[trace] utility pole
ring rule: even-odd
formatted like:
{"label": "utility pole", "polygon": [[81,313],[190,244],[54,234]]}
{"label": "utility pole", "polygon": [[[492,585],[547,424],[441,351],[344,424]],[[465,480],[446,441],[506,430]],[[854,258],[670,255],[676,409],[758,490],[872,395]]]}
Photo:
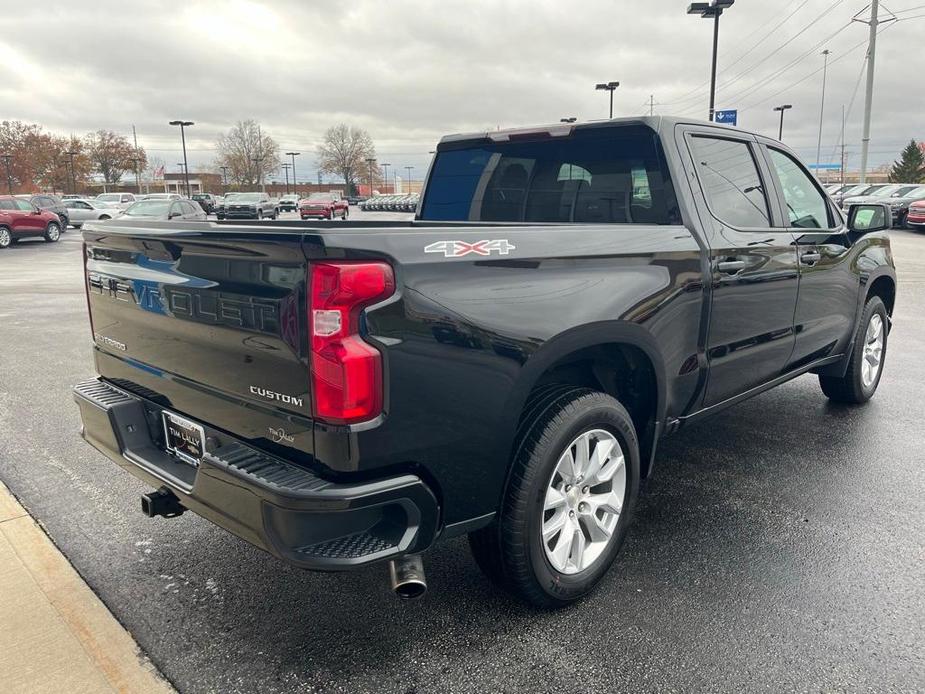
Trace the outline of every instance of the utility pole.
{"label": "utility pole", "polygon": [[289,185],[289,177],[288,173],[291,166],[289,163],[282,163],[281,165],[285,172],[286,190],[287,196],[290,192]]}
{"label": "utility pole", "polygon": [[650,116],[654,115],[654,95],[650,95],[649,106],[649,114]]}
{"label": "utility pole", "polygon": [[64,153],[69,159],[70,166],[71,188],[71,192],[76,195],[76,176],[74,166],[74,157],[79,153],[75,151],[69,151]]}
{"label": "utility pole", "polygon": [[867,71],[862,141],[860,169],[860,183],[866,183],[866,173],[870,135],[870,128],[875,62],[877,28],[879,24],[879,0],[871,0],[870,10],[871,14],[869,22],[869,44],[867,56]]}
{"label": "utility pole", "polygon": [[3,160],[5,164],[7,176],[9,194],[13,196],[13,188],[11,172],[11,163],[13,158],[13,154],[4,154],[0,156]]}
{"label": "utility pole", "polygon": [[820,53],[824,56],[824,61],[820,107],[819,126],[817,142],[816,163],[816,175],[819,176],[819,171],[821,151],[821,144],[823,123],[824,105],[828,56],[830,52],[827,48]]}
{"label": "utility pole", "polygon": [[265,187],[262,181],[262,173],[261,169],[262,157],[255,157],[251,159],[255,166],[257,178],[257,185],[261,187],[262,192],[265,192]]}
{"label": "utility pole", "polygon": [[223,181],[223,194],[227,192],[227,187],[228,183],[227,180],[227,176],[228,166],[219,166],[220,170],[222,171]]}
{"label": "utility pole", "polygon": [[293,175],[293,192],[298,196],[297,183],[296,171],[295,160],[295,156],[300,155],[300,152],[291,151],[284,154],[291,157],[291,164]]}
{"label": "utility pole", "polygon": [[412,178],[411,173],[413,169],[413,166],[405,166],[404,168],[407,170],[408,174],[408,191],[409,193],[413,192],[412,187]]}
{"label": "utility pole", "polygon": [[373,184],[372,166],[375,161],[375,158],[366,158],[365,162],[366,161],[368,165],[368,171],[370,190],[370,196],[372,196]]}
{"label": "utility pole", "polygon": [[[392,165],[389,163],[384,163],[381,165],[384,171],[383,176],[383,181],[385,187],[388,182],[388,168]],[[393,188],[393,193],[395,192]]]}

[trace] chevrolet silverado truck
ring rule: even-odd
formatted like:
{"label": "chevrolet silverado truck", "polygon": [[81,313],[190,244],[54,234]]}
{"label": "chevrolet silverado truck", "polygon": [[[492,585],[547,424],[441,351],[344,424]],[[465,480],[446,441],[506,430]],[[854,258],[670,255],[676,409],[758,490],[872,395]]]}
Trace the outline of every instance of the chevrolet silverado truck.
{"label": "chevrolet silverado truck", "polygon": [[788,380],[811,372],[829,400],[859,405],[872,397],[881,378],[896,290],[887,207],[878,203],[853,206],[846,218],[791,150],[777,140],[719,125],[663,116],[448,136],[439,143],[414,221],[217,223],[89,222],[84,226],[85,278],[97,377],[74,387],[86,441],[155,490],[141,498],[146,515],[170,517],[190,510],[286,562],[311,570],[344,570],[387,560],[396,593],[409,598],[426,589],[422,554],[436,542],[467,533],[476,561],[489,577],[527,602],[551,609],[587,594],[606,574],[627,536],[641,481],[653,473],[659,439]]}

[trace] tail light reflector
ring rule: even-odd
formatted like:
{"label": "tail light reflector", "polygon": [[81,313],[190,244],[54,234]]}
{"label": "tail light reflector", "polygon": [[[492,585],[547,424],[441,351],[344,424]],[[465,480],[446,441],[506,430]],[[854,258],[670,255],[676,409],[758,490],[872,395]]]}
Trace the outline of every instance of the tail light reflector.
{"label": "tail light reflector", "polygon": [[375,418],[383,409],[383,378],[380,352],[360,337],[360,317],[363,308],[386,298],[395,292],[394,273],[388,264],[380,262],[320,262],[311,264],[309,282],[309,315],[312,386],[315,418],[334,424],[350,424]]}

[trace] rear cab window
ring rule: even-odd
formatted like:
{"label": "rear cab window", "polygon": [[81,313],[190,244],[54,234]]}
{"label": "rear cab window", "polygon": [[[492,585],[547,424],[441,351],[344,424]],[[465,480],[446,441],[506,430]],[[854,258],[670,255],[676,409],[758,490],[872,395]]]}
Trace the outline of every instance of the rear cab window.
{"label": "rear cab window", "polygon": [[540,133],[533,137],[496,142],[488,139],[441,143],[428,180],[420,217],[430,221],[479,221],[552,223],[675,224],[681,224],[675,193],[657,134],[647,126],[638,124],[577,128],[568,136],[554,137]]}

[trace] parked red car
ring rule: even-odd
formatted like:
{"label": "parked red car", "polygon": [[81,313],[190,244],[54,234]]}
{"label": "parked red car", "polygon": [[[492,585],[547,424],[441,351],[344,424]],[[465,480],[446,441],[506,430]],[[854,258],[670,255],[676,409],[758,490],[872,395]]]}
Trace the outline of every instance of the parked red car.
{"label": "parked red car", "polygon": [[315,218],[332,220],[338,216],[345,220],[349,217],[349,205],[347,201],[331,193],[311,193],[308,198],[299,201],[299,210],[301,219]]}
{"label": "parked red car", "polygon": [[909,206],[905,221],[908,228],[918,230],[925,230],[925,200],[922,201],[912,202]]}
{"label": "parked red car", "polygon": [[8,196],[0,196],[0,249],[6,248],[19,239],[30,237],[42,237],[47,242],[56,242],[60,237],[62,229],[61,222],[57,214],[46,210],[42,210],[32,204],[29,200]]}

